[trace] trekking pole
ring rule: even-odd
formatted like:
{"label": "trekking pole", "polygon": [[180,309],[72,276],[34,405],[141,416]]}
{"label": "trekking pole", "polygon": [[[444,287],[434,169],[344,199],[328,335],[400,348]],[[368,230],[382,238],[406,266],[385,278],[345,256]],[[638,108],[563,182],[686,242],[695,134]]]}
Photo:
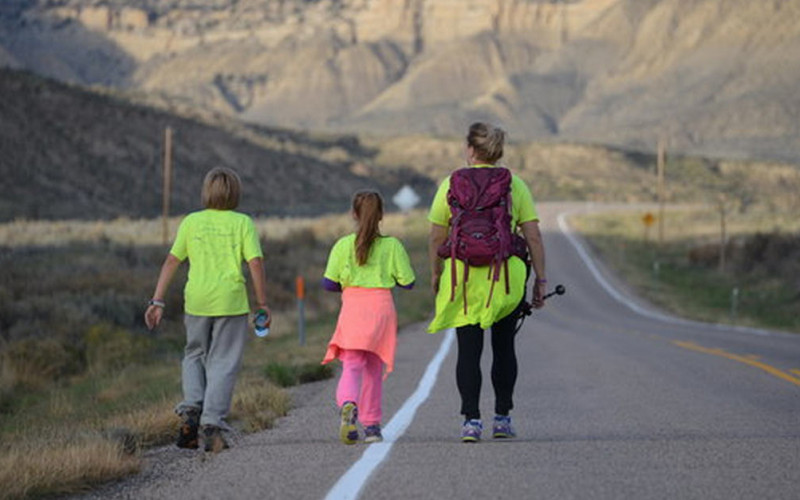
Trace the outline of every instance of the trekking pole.
{"label": "trekking pole", "polygon": [[553,291],[543,296],[543,300],[545,300],[550,297],[554,295],[561,295],[565,294],[566,290],[564,286],[560,284],[558,285],[557,285]]}
{"label": "trekking pole", "polygon": [[[521,312],[515,329],[515,333],[520,330],[524,321],[526,317],[532,315],[533,309],[532,305],[528,302],[524,302],[521,308]],[[560,284],[555,287],[553,291],[544,295],[541,300],[545,300],[555,295],[564,295],[567,289],[562,285]]]}

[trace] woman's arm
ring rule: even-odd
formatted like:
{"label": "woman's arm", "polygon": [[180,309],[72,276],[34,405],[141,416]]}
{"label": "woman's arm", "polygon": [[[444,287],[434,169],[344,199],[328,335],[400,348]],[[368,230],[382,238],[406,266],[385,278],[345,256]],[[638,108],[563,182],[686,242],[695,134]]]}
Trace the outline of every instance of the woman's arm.
{"label": "woman's arm", "polygon": [[535,277],[533,288],[533,306],[536,308],[543,308],[544,302],[542,298],[545,294],[546,288],[545,257],[544,247],[538,221],[529,221],[519,225],[527,243],[531,258],[531,262]]}
{"label": "woman's arm", "polygon": [[434,294],[438,293],[439,283],[443,268],[443,261],[437,254],[439,247],[446,241],[448,234],[448,227],[433,223],[430,230],[428,250],[431,269],[431,287]]}
{"label": "woman's arm", "polygon": [[168,254],[162,266],[154,293],[150,304],[145,312],[145,323],[150,330],[158,326],[163,316],[164,300],[165,294],[174,275],[181,262],[178,258],[171,254]]}

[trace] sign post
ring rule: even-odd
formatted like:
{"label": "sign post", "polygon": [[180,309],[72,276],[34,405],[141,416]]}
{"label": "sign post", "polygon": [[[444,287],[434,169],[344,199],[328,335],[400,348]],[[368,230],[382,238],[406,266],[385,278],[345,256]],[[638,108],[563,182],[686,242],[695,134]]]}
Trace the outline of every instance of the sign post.
{"label": "sign post", "polygon": [[645,235],[644,239],[646,243],[649,241],[649,234],[650,230],[656,219],[652,213],[648,212],[642,217],[642,221],[645,228]]}
{"label": "sign post", "polygon": [[169,230],[168,223],[170,200],[172,169],[172,138],[173,132],[171,127],[165,128],[164,143],[163,172],[163,188],[162,211],[162,243],[166,246],[168,242]]}
{"label": "sign post", "polygon": [[296,294],[298,306],[298,327],[299,345],[304,347],[306,342],[305,337],[304,299],[305,295],[305,289],[304,278],[301,276],[297,276],[296,281]]}

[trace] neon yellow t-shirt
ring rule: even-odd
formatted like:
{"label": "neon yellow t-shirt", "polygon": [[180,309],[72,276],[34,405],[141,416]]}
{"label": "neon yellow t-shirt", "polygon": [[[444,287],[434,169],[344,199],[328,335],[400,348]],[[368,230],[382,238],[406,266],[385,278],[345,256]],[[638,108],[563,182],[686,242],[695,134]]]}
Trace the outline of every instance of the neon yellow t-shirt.
{"label": "neon yellow t-shirt", "polygon": [[356,234],[353,233],[340,238],[331,249],[324,274],[325,278],[340,284],[343,289],[349,287],[376,288],[391,288],[398,284],[402,286],[407,286],[415,281],[415,274],[411,265],[409,257],[401,242],[396,238],[388,236],[380,236],[373,241],[367,261],[364,265],[358,265],[355,253]]}
{"label": "neon yellow t-shirt", "polygon": [[[485,329],[514,311],[524,296],[527,270],[523,261],[516,256],[508,259],[509,281],[509,293],[506,295],[504,271],[501,271],[500,281],[495,282],[490,302],[489,298],[492,282],[489,272],[489,266],[480,267],[470,266],[465,291],[463,281],[464,265],[460,260],[455,259],[455,268],[456,288],[451,287],[453,272],[451,259],[445,259],[436,300],[436,315],[428,327],[430,334],[444,329],[476,324]],[[532,195],[525,182],[516,175],[512,175],[511,190],[511,208],[512,230],[522,223],[539,220]],[[446,200],[450,185],[449,175],[439,186],[429,211],[428,220],[434,224],[449,227],[451,212]],[[475,165],[475,168],[491,168],[491,165]],[[467,313],[464,312],[464,304],[465,292],[467,301]],[[451,301],[451,291],[455,293]]]}
{"label": "neon yellow t-shirt", "polygon": [[258,236],[251,218],[244,214],[229,210],[218,210],[209,209],[189,214],[182,220],[170,253],[181,261],[189,259],[188,279],[184,290],[185,298],[185,313],[198,316],[227,316],[248,314],[249,308],[242,263],[263,256]]}

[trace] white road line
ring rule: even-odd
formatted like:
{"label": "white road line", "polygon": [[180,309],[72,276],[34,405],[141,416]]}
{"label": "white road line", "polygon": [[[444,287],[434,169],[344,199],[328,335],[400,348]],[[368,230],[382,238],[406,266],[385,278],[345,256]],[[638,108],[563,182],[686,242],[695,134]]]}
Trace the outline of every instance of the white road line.
{"label": "white road line", "polygon": [[566,217],[574,212],[561,212],[557,218],[559,228],[576,250],[579,256],[601,286],[615,299],[633,311],[643,316],[669,323],[697,327],[701,327],[730,330],[752,334],[768,336],[778,333],[766,330],[732,325],[699,322],[666,315],[645,308],[627,298],[607,282],[586,250],[584,246],[574,234],[566,221]]}
{"label": "white road line", "polygon": [[383,430],[384,442],[370,444],[361,457],[339,480],[327,494],[326,500],[355,500],[373,472],[388,455],[395,441],[401,437],[411,422],[418,408],[429,396],[438,374],[440,368],[453,343],[455,332],[453,328],[444,332],[445,336],[436,354],[427,367],[414,393],[410,396]]}

